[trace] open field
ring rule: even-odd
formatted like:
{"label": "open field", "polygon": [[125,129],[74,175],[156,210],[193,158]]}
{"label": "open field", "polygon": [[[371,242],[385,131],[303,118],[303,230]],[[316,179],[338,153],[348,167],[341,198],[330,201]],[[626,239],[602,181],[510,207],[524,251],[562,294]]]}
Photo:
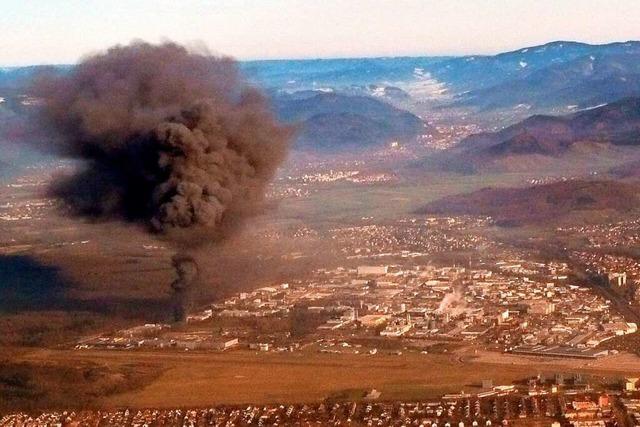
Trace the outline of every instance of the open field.
{"label": "open field", "polygon": [[508,364],[514,366],[529,366],[534,365],[540,369],[546,369],[550,367],[554,369],[580,369],[604,374],[611,373],[622,374],[626,373],[630,374],[640,372],[640,357],[630,353],[621,353],[603,358],[583,360],[568,358],[553,358],[499,353],[487,351],[478,351],[473,358],[473,363],[488,364]]}
{"label": "open field", "polygon": [[375,355],[321,354],[308,352],[280,354],[258,354],[246,351],[223,353],[130,352],[104,351],[37,350],[20,355],[17,359],[30,363],[57,363],[69,365],[95,364],[113,370],[126,366],[144,366],[162,372],[159,376],[140,388],[101,398],[94,403],[102,407],[170,407],[241,403],[307,402],[319,401],[332,396],[353,395],[354,391],[376,388],[381,391],[383,399],[414,399],[438,396],[444,393],[466,391],[479,391],[480,380],[490,378],[497,384],[507,384],[541,373],[577,371],[616,377],[631,374],[640,370],[640,358],[633,361],[625,359],[625,363],[594,363],[587,367],[584,361],[528,358],[491,354],[466,357],[466,353],[458,352],[447,355],[427,355],[406,352],[403,356],[381,354]]}
{"label": "open field", "polygon": [[378,219],[394,219],[411,213],[426,203],[449,195],[466,193],[490,186],[501,186],[524,185],[528,179],[532,178],[532,174],[516,173],[493,175],[470,175],[446,174],[423,176],[416,179],[409,179],[405,182],[374,185],[356,185],[348,183],[334,183],[320,188],[308,197],[297,199],[288,199],[281,202],[273,214],[279,220],[297,220],[302,219],[307,223],[322,225],[342,224],[367,216],[373,216]]}

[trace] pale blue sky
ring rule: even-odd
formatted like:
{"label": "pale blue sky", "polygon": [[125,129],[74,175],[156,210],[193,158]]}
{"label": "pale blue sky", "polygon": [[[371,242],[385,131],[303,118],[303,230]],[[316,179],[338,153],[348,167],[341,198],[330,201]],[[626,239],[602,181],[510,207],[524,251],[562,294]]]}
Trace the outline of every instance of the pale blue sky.
{"label": "pale blue sky", "polygon": [[47,63],[74,63],[84,54],[101,50],[115,43],[126,43],[136,38],[156,42],[167,39],[185,43],[203,42],[215,52],[233,55],[241,59],[454,54],[497,52],[559,39],[599,43],[640,38],[640,0],[0,0],[0,65],[17,65]]}

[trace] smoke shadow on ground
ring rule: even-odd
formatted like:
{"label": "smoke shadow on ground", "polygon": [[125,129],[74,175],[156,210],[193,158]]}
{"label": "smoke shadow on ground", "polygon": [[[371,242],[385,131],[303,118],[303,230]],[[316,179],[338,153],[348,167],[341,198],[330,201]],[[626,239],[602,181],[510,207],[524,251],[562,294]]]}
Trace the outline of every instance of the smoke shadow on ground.
{"label": "smoke shadow on ground", "polygon": [[62,304],[64,297],[65,281],[60,275],[57,268],[41,264],[29,256],[19,255],[0,256],[0,313],[13,312],[31,309],[38,310],[53,308]]}
{"label": "smoke shadow on ground", "polygon": [[75,298],[71,295],[74,285],[72,281],[62,275],[61,270],[57,267],[44,264],[31,256],[23,255],[6,255],[0,257],[0,315],[32,311],[64,310],[69,311],[79,311],[121,316],[127,318],[140,318],[152,320],[166,320],[171,306],[171,299],[167,297],[148,297],[144,298],[136,297],[115,297]]}

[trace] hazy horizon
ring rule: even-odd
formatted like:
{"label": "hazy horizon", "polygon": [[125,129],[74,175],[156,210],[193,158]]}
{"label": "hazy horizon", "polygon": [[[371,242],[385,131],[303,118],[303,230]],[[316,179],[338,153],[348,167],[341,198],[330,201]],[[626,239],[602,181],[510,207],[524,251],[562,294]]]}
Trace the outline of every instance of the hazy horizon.
{"label": "hazy horizon", "polygon": [[351,58],[370,57],[487,55],[560,40],[599,44],[640,39],[640,3],[629,0],[616,0],[611,2],[566,0],[562,2],[547,0],[532,3],[522,0],[509,1],[483,0],[477,2],[425,0],[404,0],[397,2],[378,0],[329,1],[325,2],[282,0],[263,2],[254,0],[220,1],[189,0],[178,6],[169,1],[140,1],[133,3],[117,0],[109,3],[53,0],[43,5],[10,0],[0,21],[4,34],[0,46],[0,66],[75,63],[86,54],[103,50],[114,44],[126,44],[137,38],[154,43],[167,40],[194,45],[204,44],[217,54],[230,55],[242,60]]}
{"label": "hazy horizon", "polygon": [[[397,58],[440,58],[467,56],[491,56],[518,50],[555,43],[579,43],[591,45],[605,45],[617,43],[640,43],[640,39],[618,40],[608,41],[599,43],[595,42],[587,42],[579,40],[570,40],[556,39],[546,41],[533,45],[524,45],[505,50],[493,52],[475,53],[471,52],[467,53],[435,54],[422,54],[418,53],[414,54],[392,55],[365,55],[343,56],[319,56],[297,57],[257,58],[236,59],[241,63],[268,61],[304,61],[325,60],[372,59]],[[0,68],[18,68],[32,66],[61,66],[74,65],[82,59],[80,58],[76,62],[48,62],[17,64],[0,64]],[[158,41],[158,43],[175,41],[167,39]],[[92,53],[103,52],[112,46],[101,50],[97,50]],[[140,39],[132,39],[130,42],[138,41]],[[226,55],[223,53],[215,53],[221,55]],[[123,46],[129,43],[122,43]],[[147,42],[147,40],[141,40],[140,41]]]}

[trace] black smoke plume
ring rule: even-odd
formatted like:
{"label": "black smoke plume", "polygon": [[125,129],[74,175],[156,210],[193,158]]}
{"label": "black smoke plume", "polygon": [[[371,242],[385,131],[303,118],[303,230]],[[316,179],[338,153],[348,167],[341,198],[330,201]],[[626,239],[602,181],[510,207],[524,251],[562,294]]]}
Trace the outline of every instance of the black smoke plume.
{"label": "black smoke plume", "polygon": [[[84,160],[84,169],[73,175],[55,180],[51,192],[64,200],[72,212],[86,217],[116,219],[143,224],[149,231],[161,234],[180,251],[223,238],[261,206],[266,186],[285,157],[292,132],[275,120],[264,97],[242,79],[235,61],[225,57],[215,57],[206,52],[197,52],[173,43],[159,45],[137,42],[127,46],[118,46],[84,60],[68,74],[41,78],[34,87],[44,101],[42,121],[54,139],[52,143],[57,152]],[[178,257],[173,261],[179,278],[172,286],[179,300],[186,298],[188,292],[185,288],[197,278],[197,267],[192,259]]]}
{"label": "black smoke plume", "polygon": [[177,254],[172,259],[172,264],[178,277],[172,282],[171,287],[174,293],[174,301],[173,316],[175,321],[181,321],[185,319],[190,305],[192,295],[190,295],[194,283],[197,281],[199,272],[198,266],[194,258],[188,255],[182,254]]}

